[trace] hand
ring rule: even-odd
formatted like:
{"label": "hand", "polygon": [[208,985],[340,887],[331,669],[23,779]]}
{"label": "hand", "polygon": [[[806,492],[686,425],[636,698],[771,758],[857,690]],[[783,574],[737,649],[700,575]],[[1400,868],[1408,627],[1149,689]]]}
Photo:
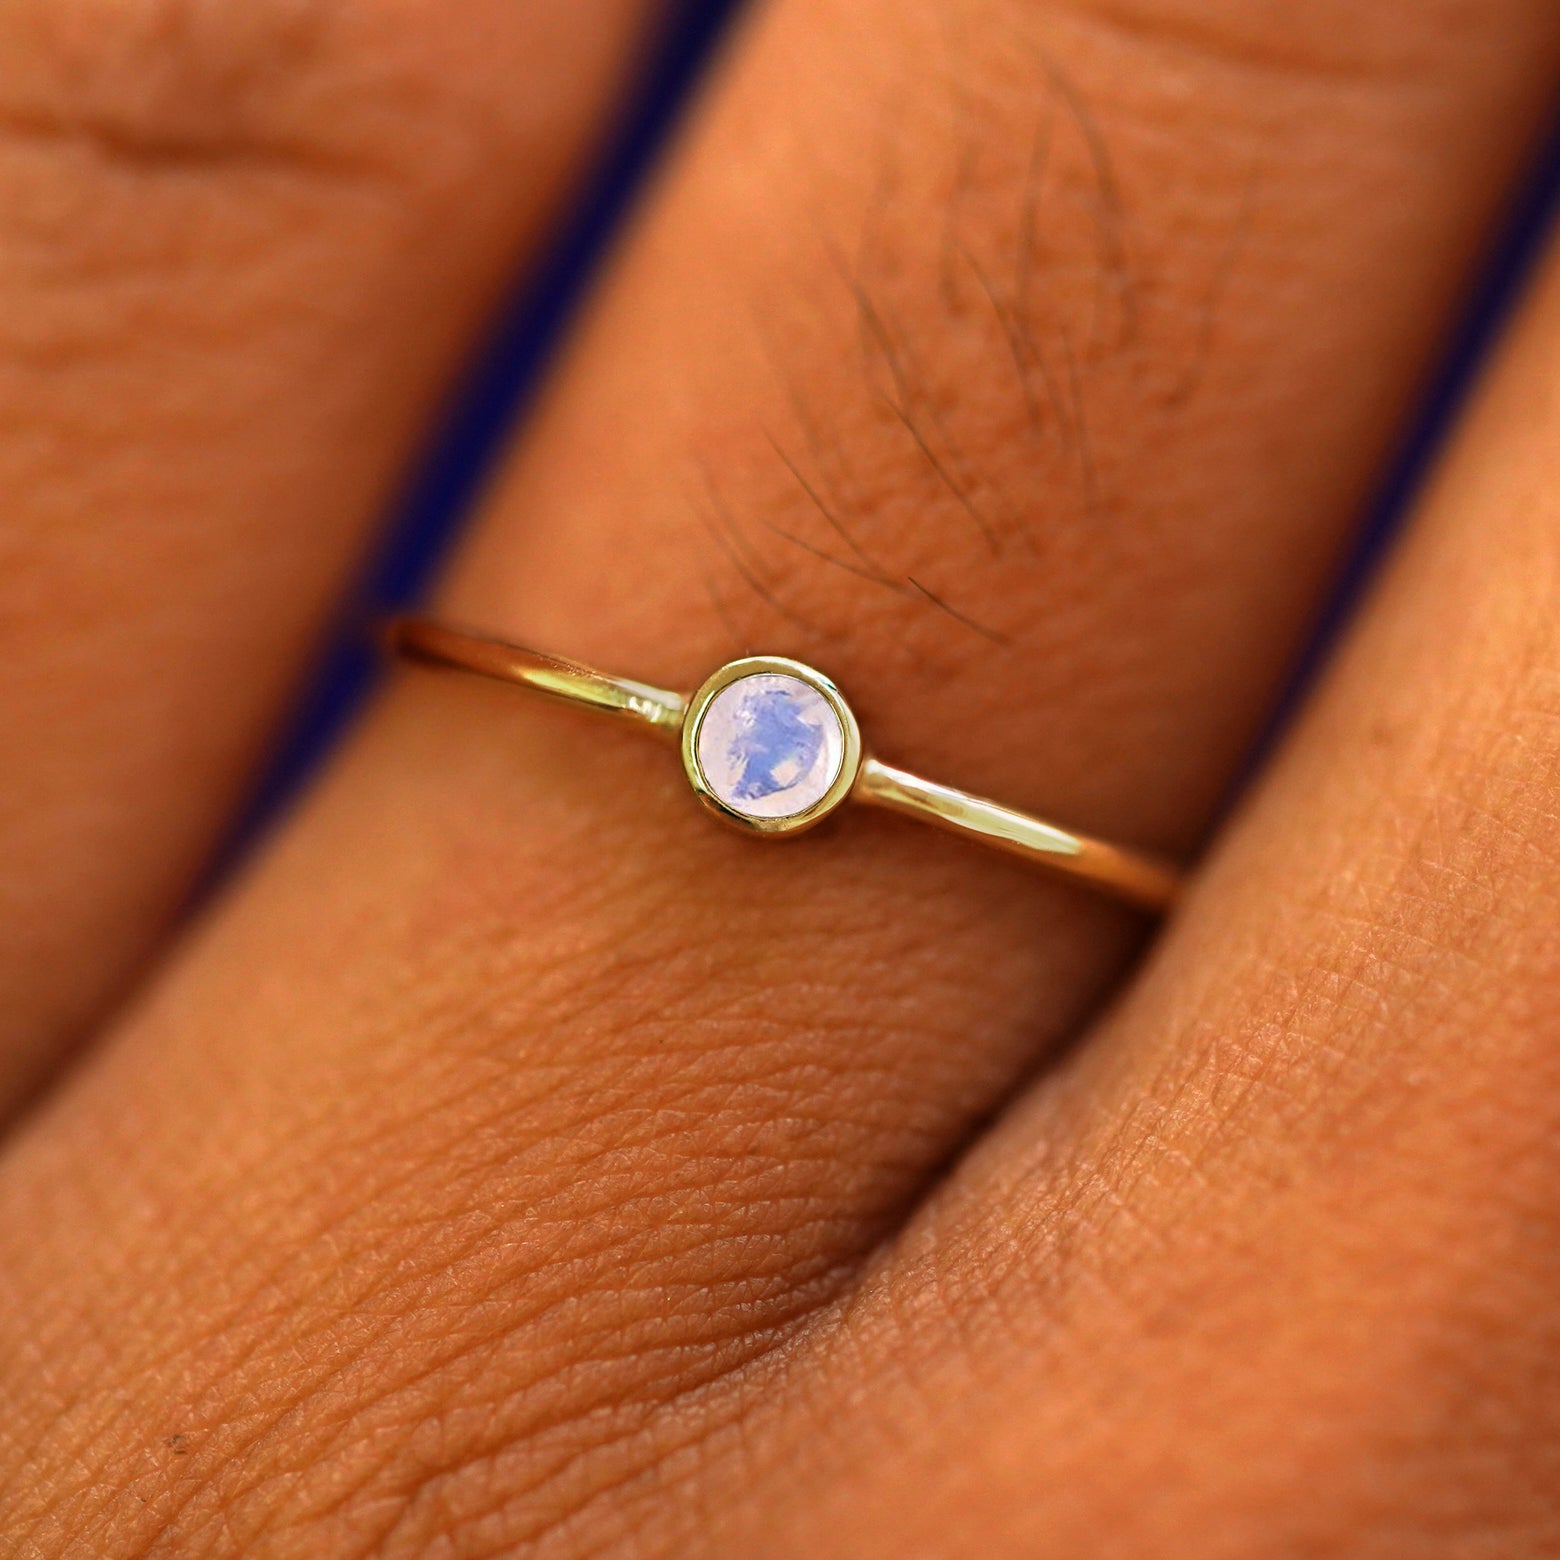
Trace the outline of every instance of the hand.
{"label": "hand", "polygon": [[439,594],[440,613],[676,688],[746,649],[800,655],[841,681],[887,755],[955,784],[1205,866],[1144,968],[1133,915],[903,821],[853,813],[825,834],[768,850],[714,829],[670,761],[630,736],[467,680],[398,676],[289,821],[193,927],[167,931],[235,807],[314,637],[463,350],[562,196],[653,9],[634,0],[14,1],[0,9],[0,712],[1,1078],[14,1125],[0,1162],[0,1551],[24,1557],[499,1557],[1525,1557],[1560,1554],[1560,380],[1560,272],[1545,270],[1393,564],[1293,733],[1203,850],[1341,562],[1560,81],[1560,14],[1548,0],[967,0],[771,0],[744,20]]}

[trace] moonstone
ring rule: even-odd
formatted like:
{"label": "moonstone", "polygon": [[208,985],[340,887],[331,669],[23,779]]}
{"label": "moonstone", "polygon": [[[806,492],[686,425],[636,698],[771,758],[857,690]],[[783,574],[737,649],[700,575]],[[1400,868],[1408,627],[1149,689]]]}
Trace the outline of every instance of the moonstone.
{"label": "moonstone", "polygon": [[818,804],[838,778],[844,761],[845,735],[839,716],[822,694],[799,679],[782,673],[755,673],[730,684],[716,695],[705,712],[697,740],[698,764],[712,793],[729,808],[748,817],[768,819],[792,818]]}

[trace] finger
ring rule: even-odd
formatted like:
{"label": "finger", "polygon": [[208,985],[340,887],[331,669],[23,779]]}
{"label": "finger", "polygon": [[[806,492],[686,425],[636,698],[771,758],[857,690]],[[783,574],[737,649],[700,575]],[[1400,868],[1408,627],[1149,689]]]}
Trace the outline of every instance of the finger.
{"label": "finger", "polygon": [[0,13],[0,476],[6,499],[0,547],[0,710],[5,774],[0,819],[0,1117],[119,993],[186,893],[375,514],[470,335],[554,205],[649,6],[642,0],[449,8],[413,0],[189,6],[24,0]]}
{"label": "finger", "polygon": [[675,1553],[782,1555],[1107,1553],[1146,1556],[1552,1554],[1560,1542],[1560,1334],[1553,1301],[1560,1282],[1560,813],[1560,489],[1553,458],[1560,431],[1560,259],[1555,260],[1426,506],[1426,512],[1316,708],[1235,832],[1144,987],[1064,1076],[1042,1086],[941,1196],[821,1357],[790,1361],[820,1391],[745,1435],[740,1477],[702,1492],[708,1508],[740,1513],[705,1552],[691,1532]]}
{"label": "finger", "polygon": [[[402,687],[277,853],[139,1022],[14,1154],[5,1178],[8,1348],[47,1333],[48,1380],[6,1429],[28,1460],[19,1530],[137,1543],[166,1519],[120,1494],[150,1425],[179,1418],[186,1453],[153,1452],[152,1484],[193,1540],[219,1552],[281,1525],[313,1554],[372,1538],[386,1549],[600,1539],[624,1482],[721,1427],[713,1381],[743,1384],[850,1275],[1018,1074],[1089,1011],[1137,936],[1115,913],[895,821],[850,820],[828,837],[765,853],[709,831],[657,753],[488,689],[423,678]],[[1104,834],[1167,847],[1194,838],[1249,736],[1501,187],[1542,110],[1560,41],[1549,7],[1132,11],[959,10],[796,3],[768,12],[616,279],[450,596],[453,610],[662,685],[686,686],[747,643],[820,661],[855,696],[884,755]],[[112,1366],[75,1337],[111,1338]]]}

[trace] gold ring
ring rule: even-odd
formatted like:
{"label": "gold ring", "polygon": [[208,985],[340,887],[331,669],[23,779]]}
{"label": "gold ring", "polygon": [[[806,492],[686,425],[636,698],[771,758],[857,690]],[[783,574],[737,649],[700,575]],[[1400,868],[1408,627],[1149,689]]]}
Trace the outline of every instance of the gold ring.
{"label": "gold ring", "polygon": [[785,657],[751,656],[723,665],[691,697],[608,675],[571,662],[423,619],[403,618],[388,624],[385,637],[392,652],[414,662],[473,673],[524,687],[629,722],[679,746],[685,771],[699,800],[721,820],[761,838],[791,837],[813,828],[850,799],[906,815],[977,840],[1154,912],[1166,910],[1177,896],[1180,874],[1170,863],[1074,832],[960,790],[925,780],[884,763],[866,752],[857,719],[835,683],[813,668]]}

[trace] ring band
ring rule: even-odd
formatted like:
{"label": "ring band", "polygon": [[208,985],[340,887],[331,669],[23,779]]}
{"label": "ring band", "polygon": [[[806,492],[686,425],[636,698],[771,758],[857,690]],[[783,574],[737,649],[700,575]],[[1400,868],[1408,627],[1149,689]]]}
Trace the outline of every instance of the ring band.
{"label": "ring band", "polygon": [[388,624],[385,637],[391,652],[416,663],[467,672],[521,686],[631,723],[679,746],[689,780],[701,802],[723,820],[750,833],[776,839],[810,830],[849,799],[894,811],[974,839],[1151,911],[1166,911],[1178,893],[1179,873],[1170,863],[1061,828],[994,802],[908,774],[865,753],[857,720],[835,684],[815,669],[785,657],[751,656],[725,665],[689,696],[605,674],[574,663],[423,619],[401,618]]}

